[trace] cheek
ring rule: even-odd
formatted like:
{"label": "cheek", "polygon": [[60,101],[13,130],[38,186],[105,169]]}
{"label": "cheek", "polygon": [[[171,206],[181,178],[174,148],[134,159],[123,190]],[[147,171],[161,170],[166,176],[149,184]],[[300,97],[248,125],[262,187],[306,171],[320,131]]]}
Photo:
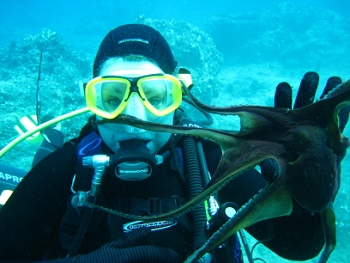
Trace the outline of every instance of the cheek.
{"label": "cheek", "polygon": [[[153,138],[151,144],[150,142],[150,147],[149,147],[152,153],[158,152],[168,141],[171,135],[170,133],[156,132],[152,132],[152,136]],[[153,119],[148,121],[159,123],[157,124],[163,124],[172,125],[173,123],[173,113],[172,113],[165,116],[157,117],[153,115]]]}
{"label": "cheek", "polygon": [[102,136],[108,138],[116,137],[117,136],[124,132],[123,129],[123,125],[114,124],[110,123],[104,123],[106,124],[98,125],[98,128],[101,135]]}
{"label": "cheek", "polygon": [[107,145],[107,146],[115,152],[119,149],[119,145],[118,141],[120,140],[122,133],[123,135],[122,127],[118,125],[114,124],[104,124],[98,126],[98,129],[103,140]]}
{"label": "cheek", "polygon": [[166,133],[161,133],[163,134],[158,134],[156,138],[157,138],[156,141],[156,150],[154,151],[159,151],[168,141],[171,135],[172,134]]}
{"label": "cheek", "polygon": [[157,123],[159,124],[163,124],[172,125],[173,123],[174,113],[171,113],[167,115],[163,116],[156,116],[148,111],[147,112],[146,118],[147,117],[146,121],[151,122]]}

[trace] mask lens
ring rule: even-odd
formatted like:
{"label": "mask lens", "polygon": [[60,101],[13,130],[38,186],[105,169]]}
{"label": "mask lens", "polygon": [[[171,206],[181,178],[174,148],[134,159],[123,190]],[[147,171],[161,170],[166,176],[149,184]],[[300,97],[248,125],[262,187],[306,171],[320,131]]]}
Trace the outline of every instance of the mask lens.
{"label": "mask lens", "polygon": [[87,104],[90,110],[96,114],[102,117],[110,119],[115,118],[125,108],[127,96],[128,96],[130,88],[130,83],[128,80],[120,78],[109,78],[107,79],[99,78],[88,83],[86,90],[86,98]]}
{"label": "mask lens", "polygon": [[122,102],[126,99],[128,86],[126,82],[114,80],[109,80],[111,81],[105,81],[101,83],[98,83],[100,87],[96,88],[101,90],[101,100],[99,106],[100,109],[105,111],[111,113],[115,111],[121,106]]}
{"label": "mask lens", "polygon": [[153,113],[159,116],[166,115],[180,106],[182,99],[182,93],[180,84],[175,78],[164,76],[157,76],[153,77],[146,77],[139,80],[137,84],[141,95],[143,97],[145,106]]}

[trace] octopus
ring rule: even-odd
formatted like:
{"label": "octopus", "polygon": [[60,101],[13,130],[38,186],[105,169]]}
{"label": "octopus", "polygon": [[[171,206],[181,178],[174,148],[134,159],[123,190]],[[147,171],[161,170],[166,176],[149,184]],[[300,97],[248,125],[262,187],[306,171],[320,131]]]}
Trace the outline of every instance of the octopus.
{"label": "octopus", "polygon": [[211,236],[203,246],[197,249],[185,262],[195,262],[203,255],[224,242],[228,237],[249,226],[266,219],[290,215],[293,209],[293,200],[309,211],[322,213],[324,224],[325,245],[319,262],[326,262],[336,245],[336,237],[335,214],[332,208],[332,204],[339,188],[340,180],[340,173],[337,165],[344,157],[349,146],[349,140],[341,134],[338,125],[338,113],[342,109],[350,105],[350,79],[334,88],[325,98],[307,106],[293,110],[282,108],[251,106],[213,107],[200,102],[185,88],[185,92],[198,108],[211,113],[225,115],[234,115],[240,117],[240,130],[236,132],[216,129],[161,125],[142,121],[129,116],[122,115],[117,118],[117,122],[130,125],[144,129],[181,134],[209,139],[218,143],[221,147],[223,154],[218,166],[210,181],[200,194],[190,200],[182,206],[163,214],[148,216],[140,216],[123,213],[87,203],[87,206],[101,209],[126,218],[146,221],[155,220],[163,220],[177,217],[192,210],[199,204],[217,192],[230,181],[234,179],[245,171],[253,168],[266,159],[272,159],[276,162],[278,167],[276,179],[270,183],[248,202],[238,210],[236,214]]}

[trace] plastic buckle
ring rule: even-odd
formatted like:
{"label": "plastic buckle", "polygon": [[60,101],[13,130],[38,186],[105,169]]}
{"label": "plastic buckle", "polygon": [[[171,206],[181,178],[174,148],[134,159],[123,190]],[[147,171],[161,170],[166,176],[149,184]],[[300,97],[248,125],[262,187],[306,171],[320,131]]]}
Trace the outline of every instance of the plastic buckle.
{"label": "plastic buckle", "polygon": [[162,200],[158,198],[150,198],[148,199],[149,203],[149,208],[148,210],[149,214],[160,214],[162,211]]}

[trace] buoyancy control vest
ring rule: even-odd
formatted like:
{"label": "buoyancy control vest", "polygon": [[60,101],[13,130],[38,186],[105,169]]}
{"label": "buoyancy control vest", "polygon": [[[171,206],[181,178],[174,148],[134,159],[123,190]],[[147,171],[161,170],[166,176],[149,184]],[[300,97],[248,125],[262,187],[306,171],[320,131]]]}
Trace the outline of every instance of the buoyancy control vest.
{"label": "buoyancy control vest", "polygon": [[[191,192],[191,187],[200,192],[202,188],[200,174],[194,175],[198,178],[194,180],[192,176],[188,177],[188,170],[185,164],[195,165],[195,171],[203,170],[203,164],[199,164],[197,160],[191,158],[196,155],[193,146],[188,146],[195,143],[194,139],[188,141],[179,136],[176,139],[173,134],[166,148],[162,153],[165,163],[164,167],[170,167],[170,169],[175,176],[170,177],[181,181],[182,185],[189,186],[185,191],[180,191],[181,195],[172,195],[169,197],[158,197],[157,194],[167,190],[162,187],[156,189],[156,194],[147,196],[147,198],[140,198],[137,191],[127,197],[121,196],[109,201],[98,199],[97,203],[125,213],[149,215],[162,213],[174,209],[182,204],[189,198],[187,193],[190,192],[190,197],[194,196],[197,192]],[[207,223],[206,212],[202,206],[196,211],[173,220],[158,222],[144,223],[137,221],[132,222],[119,218],[115,216],[107,215],[107,220],[109,228],[105,231],[111,231],[110,240],[105,240],[99,237],[100,242],[96,242],[95,247],[89,250],[96,249],[105,243],[118,238],[123,233],[145,227],[152,229],[153,236],[157,235],[164,241],[169,240],[167,233],[163,234],[161,230],[168,229],[174,229],[171,240],[179,241],[182,236],[175,236],[179,233],[188,233],[192,240],[180,241],[181,249],[173,249],[180,255],[180,259],[184,259],[197,248],[205,242],[207,234],[205,228]],[[82,138],[79,143],[77,152],[78,160],[75,181],[72,185],[72,191],[89,191],[91,186],[92,170],[82,166],[82,160],[84,157],[110,151],[96,132],[90,130],[90,134],[85,132],[86,136],[79,136]],[[76,238],[79,226],[81,226],[83,208],[73,207],[69,201],[67,211],[61,223],[61,237],[62,245],[67,251],[72,250],[72,246],[84,246],[84,242],[80,240],[77,245]],[[227,241],[225,245],[214,251],[214,262],[242,262],[242,253],[237,235],[235,235]],[[102,224],[105,213],[99,211],[95,211],[93,221],[89,224],[90,232],[97,228],[97,224]],[[196,124],[187,121],[185,117],[181,114],[177,116],[177,124],[187,126]],[[153,243],[152,238],[149,238],[145,244],[149,244],[158,245]],[[126,182],[118,182],[124,185],[118,190],[123,190]],[[172,188],[176,184],[169,182]],[[81,254],[88,251],[80,250]],[[165,246],[172,247],[172,245],[165,244]],[[163,170],[162,172],[166,174],[168,172]],[[179,141],[182,141],[181,148]],[[206,183],[205,179],[201,178]]]}
{"label": "buoyancy control vest", "polygon": [[[103,196],[97,199],[97,204],[117,210],[125,213],[149,215],[163,213],[172,210],[186,202],[186,190],[181,189],[179,194],[166,197],[167,186],[162,182],[163,187],[159,187],[147,198],[136,193],[127,197],[123,191],[124,186],[131,187],[132,191],[136,191],[132,185],[132,182],[124,182],[120,180],[117,182],[122,185],[116,192],[121,194],[111,200],[109,191],[102,191]],[[144,227],[151,228],[153,236],[163,236],[162,239],[168,239],[167,235],[161,235],[162,230],[172,228],[177,228],[176,232],[183,233],[187,233],[192,237],[192,223],[188,215],[182,216],[173,220],[144,223],[137,221],[124,220],[113,215],[106,215],[100,211],[94,211],[93,221],[90,222],[88,232],[93,232],[98,228],[97,224],[102,224],[103,219],[108,222],[111,240],[104,240],[107,242],[117,239],[122,234]],[[93,169],[81,166],[84,157],[108,152],[108,150],[97,133],[93,131],[79,142],[77,149],[77,154],[78,160],[75,179],[72,183],[72,192],[75,193],[72,198],[81,191],[90,191]],[[85,212],[83,207],[77,207],[68,202],[67,206],[67,210],[61,222],[60,237],[62,247],[67,251],[71,250],[72,245],[81,223],[83,213]],[[165,181],[164,178],[170,174],[170,183],[168,187],[174,188],[174,182],[179,181],[183,188],[186,184],[178,174],[179,164],[176,166],[168,148],[162,152],[164,162],[159,169],[158,173],[168,173],[160,178]],[[180,253],[188,254],[192,249],[192,243],[190,239],[185,242],[182,241],[182,248]],[[183,162],[182,152],[178,147],[175,151],[178,155],[176,159],[180,162],[180,169]],[[163,191],[160,197],[154,194]],[[81,246],[84,247],[84,241],[81,239]],[[83,247],[79,252],[86,252]],[[153,240],[147,240],[152,244]],[[114,180],[119,180],[115,177]],[[174,236],[175,241],[177,236]]]}

